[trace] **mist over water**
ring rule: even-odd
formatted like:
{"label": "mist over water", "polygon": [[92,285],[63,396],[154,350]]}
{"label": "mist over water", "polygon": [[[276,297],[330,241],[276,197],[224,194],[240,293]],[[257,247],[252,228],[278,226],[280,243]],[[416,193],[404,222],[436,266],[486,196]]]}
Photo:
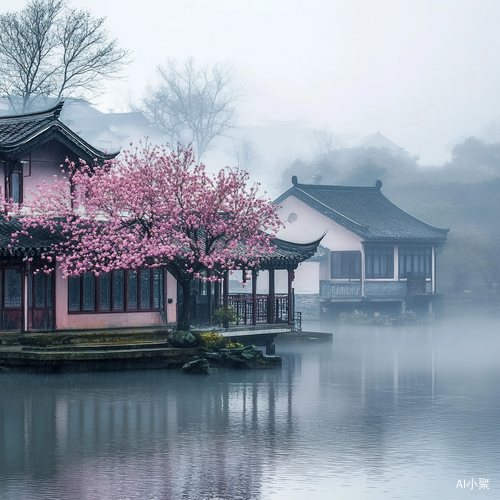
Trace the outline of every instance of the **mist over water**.
{"label": "mist over water", "polygon": [[[470,320],[402,328],[321,326],[334,332],[333,341],[277,342],[276,354],[283,357],[283,368],[269,371],[223,372],[206,377],[189,376],[171,371],[150,371],[49,375],[0,373],[0,500],[28,499],[256,499],[460,498],[471,495],[496,499],[500,485],[500,367],[498,361],[498,320],[480,322]],[[489,479],[489,489],[457,489],[458,480],[479,482],[480,477]]]}

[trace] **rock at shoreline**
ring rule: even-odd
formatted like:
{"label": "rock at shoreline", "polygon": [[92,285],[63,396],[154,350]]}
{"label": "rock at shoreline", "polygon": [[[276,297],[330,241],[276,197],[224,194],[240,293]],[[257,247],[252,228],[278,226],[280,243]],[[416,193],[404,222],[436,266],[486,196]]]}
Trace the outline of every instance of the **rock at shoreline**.
{"label": "rock at shoreline", "polygon": [[168,340],[169,344],[173,347],[180,348],[185,348],[194,347],[198,345],[199,339],[189,331],[174,331],[171,335]]}
{"label": "rock at shoreline", "polygon": [[205,359],[201,358],[186,362],[182,367],[182,371],[185,373],[194,374],[201,374],[206,375],[210,374],[210,367],[208,361]]}

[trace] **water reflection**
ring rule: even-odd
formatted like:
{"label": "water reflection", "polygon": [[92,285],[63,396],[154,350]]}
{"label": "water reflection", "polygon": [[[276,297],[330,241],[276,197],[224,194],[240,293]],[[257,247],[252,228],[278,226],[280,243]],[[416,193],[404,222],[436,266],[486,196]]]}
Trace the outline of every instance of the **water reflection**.
{"label": "water reflection", "polygon": [[472,330],[470,325],[454,325],[451,330],[439,325],[404,330],[355,328],[335,330],[333,342],[277,343],[277,353],[284,358],[282,370],[220,373],[209,377],[188,376],[167,371],[50,375],[3,373],[0,378],[0,499],[209,499],[298,499],[355,498],[430,497],[455,498],[457,481],[466,477],[489,477],[490,493],[498,491],[500,426],[498,345],[495,336],[498,324]]}

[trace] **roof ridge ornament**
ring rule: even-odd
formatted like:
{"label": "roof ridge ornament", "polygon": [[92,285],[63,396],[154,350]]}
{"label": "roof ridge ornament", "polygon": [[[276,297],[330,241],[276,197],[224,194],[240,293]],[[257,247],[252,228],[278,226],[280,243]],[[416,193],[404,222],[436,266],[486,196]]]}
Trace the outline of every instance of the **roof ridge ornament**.
{"label": "roof ridge ornament", "polygon": [[297,186],[298,184],[298,179],[296,175],[293,175],[292,178],[292,182],[293,186]]}
{"label": "roof ridge ornament", "polygon": [[376,180],[375,185],[375,186],[380,192],[382,185],[383,185],[381,180]]}

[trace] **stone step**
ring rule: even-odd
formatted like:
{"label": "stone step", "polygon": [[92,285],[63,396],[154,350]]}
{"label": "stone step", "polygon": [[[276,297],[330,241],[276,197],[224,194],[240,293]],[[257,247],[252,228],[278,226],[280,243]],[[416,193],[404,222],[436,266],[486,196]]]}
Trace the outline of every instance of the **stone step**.
{"label": "stone step", "polygon": [[149,342],[129,343],[111,344],[103,343],[81,344],[70,344],[72,345],[64,344],[60,345],[43,347],[39,346],[23,346],[22,351],[30,352],[51,351],[55,352],[62,351],[70,352],[93,351],[110,351],[133,350],[141,350],[164,349],[168,347],[168,341],[163,341],[161,342]]}

